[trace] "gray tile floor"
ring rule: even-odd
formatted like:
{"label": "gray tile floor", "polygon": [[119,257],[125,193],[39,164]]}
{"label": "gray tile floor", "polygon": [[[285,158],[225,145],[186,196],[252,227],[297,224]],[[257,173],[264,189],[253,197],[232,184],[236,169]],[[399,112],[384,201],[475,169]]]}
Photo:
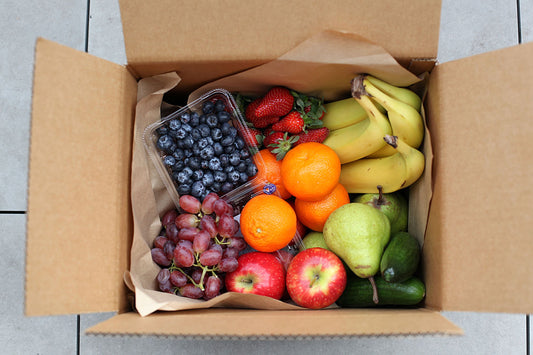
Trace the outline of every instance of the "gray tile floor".
{"label": "gray tile floor", "polygon": [[[38,35],[120,64],[126,62],[118,4],[116,0],[73,0],[69,1],[1,0],[0,20],[0,77],[2,81],[0,92],[0,224],[0,268],[4,270],[0,298],[0,336],[0,354],[93,354],[196,353],[201,354],[218,352],[236,354],[269,353],[360,353],[369,354],[388,353],[411,354],[524,354],[530,349],[529,318],[524,314],[515,315],[461,312],[444,312],[445,316],[464,329],[465,335],[461,337],[427,336],[399,337],[365,337],[345,339],[300,340],[296,339],[239,341],[221,340],[208,340],[202,341],[176,338],[90,336],[83,334],[86,328],[112,316],[112,313],[28,318],[23,315],[25,244],[25,220],[30,117],[34,43]],[[533,40],[533,0],[485,0],[443,0],[438,58],[441,63]],[[90,20],[87,27],[87,12]]]}

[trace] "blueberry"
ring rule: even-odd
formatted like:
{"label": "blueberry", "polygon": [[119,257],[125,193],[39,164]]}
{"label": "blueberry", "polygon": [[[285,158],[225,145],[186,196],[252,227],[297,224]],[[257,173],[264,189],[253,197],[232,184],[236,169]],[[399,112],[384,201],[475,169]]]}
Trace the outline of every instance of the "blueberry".
{"label": "blueberry", "polygon": [[219,156],[220,155],[224,152],[224,148],[223,147],[219,142],[215,142],[213,145],[213,150],[214,148],[215,155]]}
{"label": "blueberry", "polygon": [[247,166],[255,164],[254,163],[252,159],[253,158],[246,158],[245,157],[244,162]]}
{"label": "blueberry", "polygon": [[218,141],[223,138],[223,135],[220,128],[216,127],[211,130],[211,134],[210,138],[214,141]]}
{"label": "blueberry", "polygon": [[188,177],[191,177],[193,173],[193,171],[190,167],[186,166],[182,171],[187,174]]}
{"label": "blueberry", "polygon": [[201,181],[197,181],[192,184],[190,193],[191,195],[196,197],[199,198],[204,194],[205,194],[206,187],[205,186]]}
{"label": "blueberry", "polygon": [[181,128],[181,122],[177,119],[171,119],[168,124],[169,129],[172,130],[179,130],[177,129]]}
{"label": "blueberry", "polygon": [[211,169],[212,171],[221,170],[222,168],[221,163],[218,157],[214,157],[210,159],[208,165],[210,170]]}
{"label": "blueberry", "polygon": [[242,137],[238,136],[237,136],[234,143],[237,149],[243,149],[246,145]]}
{"label": "blueberry", "polygon": [[189,195],[191,191],[191,185],[189,184],[180,184],[177,189],[179,195]]}
{"label": "blueberry", "polygon": [[226,147],[232,145],[234,141],[234,137],[230,135],[226,135],[220,142],[221,144]]}
{"label": "blueberry", "polygon": [[201,114],[199,118],[199,122],[200,126],[202,124],[206,124],[206,115],[202,114],[202,116]]}
{"label": "blueberry", "polygon": [[179,161],[183,160],[185,157],[185,155],[183,149],[177,148],[172,154],[175,159]]}
{"label": "blueberry", "polygon": [[234,138],[236,138],[238,134],[238,132],[236,128],[232,126],[229,129],[229,135]]}
{"label": "blueberry", "polygon": [[188,165],[192,170],[196,170],[201,168],[201,160],[200,158],[196,156],[191,156],[193,157],[190,157]]}
{"label": "blueberry", "polygon": [[233,188],[233,184],[229,182],[224,182],[226,183],[223,183],[220,189],[220,192],[225,193],[226,193],[230,192]]}
{"label": "blueberry", "polygon": [[192,149],[193,155],[195,156],[199,156],[200,154],[201,148],[196,144],[195,144]]}
{"label": "blueberry", "polygon": [[176,179],[180,184],[184,184],[190,182],[191,178],[187,173],[182,170],[176,174]]}
{"label": "blueberry", "polygon": [[221,188],[222,184],[223,183],[214,182],[211,187],[212,191],[215,192],[219,192]]}
{"label": "blueberry", "polygon": [[225,111],[222,111],[217,113],[218,122],[222,124],[223,123],[229,122],[231,119],[231,114]]}
{"label": "blueberry", "polygon": [[163,127],[159,127],[156,131],[156,132],[159,136],[163,135],[168,134],[169,129],[165,126],[161,126]]}
{"label": "blueberry", "polygon": [[227,174],[225,172],[221,171],[215,171],[213,175],[214,175],[214,181],[217,182],[221,183],[225,182],[227,178]]}
{"label": "blueberry", "polygon": [[250,153],[248,149],[244,149],[240,150],[240,155],[241,159],[245,159],[250,157]]}
{"label": "blueberry", "polygon": [[164,165],[171,167],[175,165],[176,161],[176,160],[172,155],[168,155],[163,158]]}
{"label": "blueberry", "polygon": [[157,147],[161,150],[168,151],[174,143],[173,139],[168,135],[163,135],[161,136],[160,136],[157,142]]}
{"label": "blueberry", "polygon": [[222,167],[226,167],[229,163],[229,158],[228,154],[222,154],[219,156],[219,160]]}
{"label": "blueberry", "polygon": [[203,137],[207,137],[211,135],[211,129],[205,124],[201,124],[197,127],[200,129],[201,136]]}
{"label": "blueberry", "polygon": [[243,183],[247,182],[249,177],[248,176],[246,173],[242,172],[240,172],[239,175],[240,176],[239,180],[242,184]]}
{"label": "blueberry", "polygon": [[193,112],[192,111],[191,116],[189,123],[192,127],[195,127],[199,125],[200,121],[200,116],[197,112]]}
{"label": "blueberry", "polygon": [[180,140],[185,138],[187,136],[187,132],[182,125],[182,127],[181,127],[175,131],[175,138],[180,139]]}
{"label": "blueberry", "polygon": [[213,112],[215,106],[213,102],[211,101],[205,101],[202,106],[202,110],[204,114],[207,114]]}
{"label": "blueberry", "polygon": [[211,128],[217,127],[218,125],[218,119],[216,114],[208,114],[206,118],[206,124]]}
{"label": "blueberry", "polygon": [[214,176],[212,172],[208,171],[206,171],[203,176],[201,180],[204,185],[205,186],[209,187],[210,186],[214,183]]}
{"label": "blueberry", "polygon": [[191,133],[191,137],[195,140],[199,141],[202,137],[200,130],[198,127],[196,127],[192,129]]}
{"label": "blueberry", "polygon": [[177,145],[178,144],[174,143],[168,148],[167,152],[171,154],[177,149],[178,149]]}
{"label": "blueberry", "polygon": [[215,103],[215,111],[220,112],[220,111],[224,111],[226,107],[225,102],[221,100],[217,100]]}
{"label": "blueberry", "polygon": [[186,112],[181,113],[180,117],[180,121],[183,123],[189,123],[191,118],[190,112],[186,111]]}
{"label": "blueberry", "polygon": [[256,164],[249,164],[247,168],[246,172],[249,177],[252,177],[256,175],[258,171],[256,166],[254,165]]}
{"label": "blueberry", "polygon": [[201,149],[203,149],[209,145],[209,140],[208,142],[207,138],[200,138],[202,139],[198,140],[198,147]]}
{"label": "blueberry", "polygon": [[192,137],[190,136],[186,136],[188,137],[183,138],[183,144],[185,148],[192,148],[194,145],[194,141]]}
{"label": "blueberry", "polygon": [[230,133],[230,129],[233,127],[227,122],[220,124],[220,128],[223,135],[229,135]]}
{"label": "blueberry", "polygon": [[188,158],[194,155],[194,154],[192,150],[193,149],[186,149],[182,150],[184,151],[185,158]]}
{"label": "blueberry", "polygon": [[232,144],[233,145],[229,145],[225,147],[224,148],[225,153],[230,154],[236,151],[236,149],[234,145]]}
{"label": "blueberry", "polygon": [[225,172],[229,174],[230,173],[236,170],[234,166],[233,165],[229,165],[224,168]]}
{"label": "blueberry", "polygon": [[208,160],[214,157],[215,156],[215,152],[213,147],[212,146],[208,146],[206,147],[200,151],[200,157],[205,160]]}
{"label": "blueberry", "polygon": [[236,152],[234,152],[229,155],[229,160],[230,164],[234,165],[235,166],[239,164],[241,162],[240,153]]}
{"label": "blueberry", "polygon": [[172,165],[172,170],[178,172],[182,170],[185,166],[185,164],[183,160],[176,160],[176,161],[173,167]]}
{"label": "blueberry", "polygon": [[209,162],[206,160],[202,160],[201,163],[201,169],[206,170],[210,169],[209,168]]}
{"label": "blueberry", "polygon": [[200,169],[198,169],[194,171],[192,177],[195,181],[201,180],[202,179],[204,175],[204,171]]}
{"label": "blueberry", "polygon": [[240,178],[240,176],[239,172],[235,171],[232,171],[232,172],[228,174],[228,181],[235,183],[239,182]]}
{"label": "blueberry", "polygon": [[177,149],[178,148],[183,149],[184,147],[183,143],[181,139],[180,139],[176,140]]}
{"label": "blueberry", "polygon": [[242,161],[236,166],[236,170],[240,172],[246,172],[247,166],[245,162],[243,161]]}
{"label": "blueberry", "polygon": [[214,140],[209,136],[207,137],[206,138],[206,139],[209,145],[213,145],[214,144]]}
{"label": "blueberry", "polygon": [[181,127],[183,129],[187,132],[185,133],[190,133],[192,131],[193,127],[186,123],[183,123]]}

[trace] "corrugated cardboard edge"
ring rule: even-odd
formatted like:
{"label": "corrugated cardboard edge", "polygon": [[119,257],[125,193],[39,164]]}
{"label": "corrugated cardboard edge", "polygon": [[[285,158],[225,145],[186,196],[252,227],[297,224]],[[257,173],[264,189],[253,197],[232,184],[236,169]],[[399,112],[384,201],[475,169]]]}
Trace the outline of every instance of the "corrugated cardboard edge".
{"label": "corrugated cardboard edge", "polygon": [[212,308],[213,309],[176,312],[158,312],[143,318],[135,312],[124,313],[113,317],[88,329],[86,334],[129,335],[155,335],[189,337],[236,337],[240,338],[259,337],[334,337],[380,335],[414,335],[429,334],[462,335],[463,331],[436,311],[422,308],[408,309],[359,309],[293,310],[285,311]]}

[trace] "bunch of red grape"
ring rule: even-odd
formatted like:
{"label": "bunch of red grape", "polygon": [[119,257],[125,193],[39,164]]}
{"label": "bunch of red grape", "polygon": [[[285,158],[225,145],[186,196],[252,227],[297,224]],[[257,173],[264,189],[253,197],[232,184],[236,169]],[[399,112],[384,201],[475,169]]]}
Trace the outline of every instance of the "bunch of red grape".
{"label": "bunch of red grape", "polygon": [[224,285],[223,279],[224,273],[234,271],[238,265],[237,259],[239,252],[245,249],[247,245],[243,238],[235,235],[239,229],[239,224],[234,218],[234,208],[212,191],[201,202],[195,197],[191,195],[182,195],[179,200],[180,210],[174,209],[166,212],[162,219],[162,231],[155,239],[151,253],[153,261],[162,268],[157,276],[160,291],[178,294],[185,297],[197,299],[211,299],[221,293]]}

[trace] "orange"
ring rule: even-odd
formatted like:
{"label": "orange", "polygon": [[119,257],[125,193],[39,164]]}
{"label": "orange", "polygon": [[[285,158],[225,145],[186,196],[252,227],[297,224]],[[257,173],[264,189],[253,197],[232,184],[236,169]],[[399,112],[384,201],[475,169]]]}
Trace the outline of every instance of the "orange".
{"label": "orange", "polygon": [[295,210],[298,220],[307,227],[315,231],[322,232],[325,223],[331,213],[339,207],[350,202],[349,194],[342,184],[338,183],[331,193],[327,195],[324,199],[317,201],[307,201],[296,199],[295,202]]}
{"label": "orange", "polygon": [[295,235],[297,222],[296,221],[296,213],[289,203],[276,195],[270,195],[262,194],[254,197],[245,204],[240,216],[240,225],[241,231],[245,240],[249,246],[258,251],[265,252],[272,252],[283,248],[288,245]]}
{"label": "orange", "polygon": [[281,161],[277,160],[275,155],[271,153],[268,149],[263,149],[258,152],[257,155],[262,158],[262,163],[260,159],[254,159],[256,165],[258,169],[258,174],[253,178],[256,179],[257,178],[260,183],[268,182],[273,184],[276,186],[276,190],[281,198],[288,199],[291,195],[282,183],[280,174],[281,166]]}
{"label": "orange", "polygon": [[321,200],[333,190],[339,181],[341,166],[340,160],[334,150],[322,143],[310,142],[300,144],[288,151],[282,161],[281,168],[281,179],[283,184],[292,195],[299,199],[307,201],[314,201]]}

